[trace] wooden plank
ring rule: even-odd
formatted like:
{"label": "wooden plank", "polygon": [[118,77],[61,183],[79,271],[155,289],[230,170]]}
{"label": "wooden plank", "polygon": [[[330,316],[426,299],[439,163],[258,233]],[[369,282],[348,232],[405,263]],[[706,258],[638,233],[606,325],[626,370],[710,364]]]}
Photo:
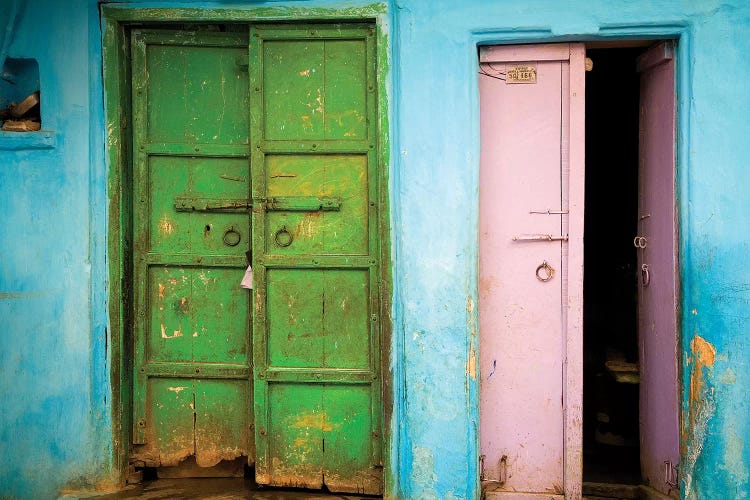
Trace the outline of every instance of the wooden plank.
{"label": "wooden plank", "polygon": [[325,79],[324,62],[324,41],[303,40],[267,40],[263,42],[264,73],[262,87],[269,90],[262,93],[265,115],[264,137],[270,140],[311,139],[324,140],[324,113],[326,104],[324,100]]}
{"label": "wooden plank", "polygon": [[366,43],[363,38],[353,40],[328,40],[324,42],[324,55],[326,75],[324,120],[325,134],[326,140],[336,139],[349,141],[367,138],[368,134],[367,111],[367,94],[368,90],[367,75],[367,62]]}
{"label": "wooden plank", "polygon": [[372,405],[369,388],[360,386],[355,388],[348,386],[332,384],[325,386],[323,393],[323,402],[324,414],[323,435],[325,451],[323,458],[323,473],[326,486],[332,491],[351,493],[367,492],[369,494],[382,494],[382,469],[371,466],[372,442],[380,439],[373,435],[370,409]]}
{"label": "wooden plank", "polygon": [[[529,233],[560,234],[561,214],[541,215],[531,212],[549,209],[559,212],[561,207],[561,140],[562,100],[561,79],[566,61],[540,61],[537,65],[537,83],[532,85],[508,85],[500,80],[480,75],[482,153],[480,171],[479,209],[480,213],[479,267],[480,277],[479,301],[481,390],[480,395],[481,454],[485,456],[483,474],[486,479],[506,481],[498,489],[516,492],[563,491],[563,410],[562,405],[564,341],[562,286],[565,279],[560,241],[513,242],[514,235]],[[544,262],[557,272],[548,283],[538,280],[534,270]],[[503,473],[506,468],[513,471],[512,475]]]}
{"label": "wooden plank", "polygon": [[638,235],[647,239],[647,247],[637,251],[637,270],[647,266],[648,274],[639,273],[638,288],[638,336],[641,376],[639,403],[641,474],[645,483],[664,494],[678,489],[677,471],[672,469],[669,478],[665,473],[665,461],[677,466],[681,458],[679,449],[681,438],[679,428],[680,401],[679,364],[680,350],[678,344],[679,285],[678,234],[675,188],[676,132],[676,108],[674,64],[671,41],[662,43],[650,49],[639,58],[640,76],[640,99],[638,197]]}
{"label": "wooden plank", "polygon": [[540,44],[518,45],[504,45],[482,46],[479,51],[479,59],[480,63],[491,63],[545,61],[567,61],[570,55],[569,50],[569,44],[563,43],[559,44]]}
{"label": "wooden plank", "polygon": [[564,415],[565,454],[564,459],[564,490],[567,498],[576,499],[581,497],[582,468],[583,376],[583,279],[584,231],[585,151],[585,46],[581,44],[570,44],[569,84],[568,92],[569,106],[569,145],[568,162],[569,167],[568,182],[568,203],[567,230],[569,237],[567,245],[567,284],[565,318]]}
{"label": "wooden plank", "polygon": [[[253,208],[254,245],[254,268],[256,279],[254,333],[257,446],[256,481],[264,485],[322,487],[325,478],[324,463],[335,459],[324,445],[322,433],[327,432],[328,413],[354,419],[343,435],[334,437],[345,441],[357,458],[334,466],[329,489],[381,493],[380,454],[382,434],[379,342],[372,338],[378,335],[379,287],[370,274],[379,267],[380,215],[377,197],[378,158],[374,143],[361,140],[376,136],[374,60],[374,41],[370,30],[352,30],[339,26],[257,27],[251,28],[250,82],[258,96],[251,110],[252,143],[258,146],[253,155],[253,200],[311,197],[341,199],[340,211],[319,211],[317,206],[303,211],[277,205],[273,211]],[[324,404],[323,393],[334,383],[340,388],[337,397]],[[290,405],[288,399],[303,401],[301,407]],[[331,154],[338,148],[351,154]],[[309,440],[321,432],[319,442]]]}
{"label": "wooden plank", "polygon": [[268,393],[269,421],[268,444],[269,462],[268,471],[270,484],[280,486],[314,488],[321,488],[323,484],[323,431],[325,424],[325,411],[323,405],[323,386],[304,384],[271,384]]}
{"label": "wooden plank", "polygon": [[[248,106],[248,87],[247,72],[236,64],[236,60],[244,60],[247,53],[245,48],[199,46],[191,45],[180,46],[151,44],[148,50],[147,66],[148,82],[148,107],[147,111],[148,139],[150,143],[231,144],[248,144],[248,117],[245,111]],[[202,36],[196,35],[196,44],[201,44]]]}
{"label": "wooden plank", "polygon": [[212,467],[223,461],[230,461],[240,458],[252,457],[250,439],[251,432],[250,425],[251,418],[250,409],[251,395],[246,381],[206,380],[195,380],[195,456],[196,464],[201,467]]}
{"label": "wooden plank", "polygon": [[[229,200],[249,198],[250,183],[247,109],[248,105],[247,71],[235,62],[246,60],[245,34],[147,30],[133,30],[133,141],[135,154],[133,187],[135,328],[134,441],[134,455],[151,465],[173,466],[186,457],[195,454],[197,465],[204,467],[254,453],[250,437],[249,329],[251,318],[248,292],[238,287],[246,265],[245,252],[250,249],[249,213],[176,213],[173,200],[177,197],[206,197]],[[236,237],[236,244],[226,243],[227,231]],[[201,414],[196,413],[196,396],[201,399]],[[172,416],[178,423],[169,427]]]}
{"label": "wooden plank", "polygon": [[328,270],[323,273],[323,328],[325,333],[323,366],[342,370],[367,369],[371,366],[370,322],[369,306],[369,273],[365,270]]}

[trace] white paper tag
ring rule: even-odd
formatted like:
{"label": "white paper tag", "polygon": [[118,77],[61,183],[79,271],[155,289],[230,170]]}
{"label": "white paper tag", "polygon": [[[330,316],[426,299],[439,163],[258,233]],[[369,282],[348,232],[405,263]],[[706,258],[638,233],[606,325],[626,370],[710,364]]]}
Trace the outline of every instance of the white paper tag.
{"label": "white paper tag", "polygon": [[241,287],[247,289],[252,289],[252,270],[251,266],[248,266],[241,282]]}

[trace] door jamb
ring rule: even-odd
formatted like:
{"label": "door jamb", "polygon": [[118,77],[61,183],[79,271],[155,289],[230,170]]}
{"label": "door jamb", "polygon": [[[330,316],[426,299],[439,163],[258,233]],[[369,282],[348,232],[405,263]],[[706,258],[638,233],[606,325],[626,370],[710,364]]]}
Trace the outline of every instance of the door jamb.
{"label": "door jamb", "polygon": [[[678,402],[680,437],[680,463],[685,458],[687,449],[683,403],[686,399],[684,377],[683,346],[686,342],[684,328],[686,278],[684,258],[689,240],[687,219],[688,215],[687,197],[681,194],[687,193],[689,148],[690,72],[691,39],[688,25],[660,24],[600,27],[597,35],[563,36],[553,34],[552,29],[543,29],[511,27],[471,32],[471,40],[475,49],[484,45],[525,44],[539,44],[561,42],[615,41],[636,40],[660,40],[669,39],[675,41],[675,97],[676,101],[675,204],[677,212],[678,253],[677,258],[677,299]],[[578,406],[564,409],[564,438],[565,442],[563,488],[565,498],[581,499],[582,490],[582,375],[571,374],[564,368],[564,400]],[[582,361],[583,336],[583,294],[568,304],[567,332],[575,331],[578,337],[566,339],[566,367],[571,354]],[[577,148],[570,142],[570,166],[572,179],[574,169],[581,169],[580,175],[585,175],[584,144]],[[474,80],[472,85],[475,101],[475,122],[479,121],[478,91],[479,59],[474,51],[472,59]],[[578,126],[583,132],[585,113],[579,113],[581,120],[577,125],[573,121],[576,96],[572,93],[570,105],[571,109],[570,138],[574,137],[574,131]],[[470,404],[478,419],[480,402],[478,389],[469,393]],[[583,253],[573,263],[570,259],[573,253],[569,251],[569,270],[575,273],[580,259],[580,278],[582,284],[583,270]],[[577,199],[581,199],[580,228],[583,229],[583,191],[569,195],[571,208]],[[477,467],[475,480],[481,495],[480,471]],[[481,452],[477,443],[474,462],[479,464]],[[474,348],[478,351],[479,341],[477,336]],[[571,216],[570,227],[575,226]],[[479,295],[476,287],[475,296]]]}
{"label": "door jamb", "polygon": [[214,22],[218,23],[303,22],[315,21],[336,22],[373,22],[376,30],[376,60],[378,127],[378,201],[382,209],[379,215],[380,249],[380,328],[382,411],[383,486],[385,498],[395,498],[398,487],[393,465],[398,435],[388,431],[393,428],[393,395],[394,382],[390,362],[392,338],[392,282],[391,273],[389,173],[390,159],[389,103],[390,51],[387,3],[374,3],[367,6],[337,9],[306,7],[301,8],[277,7],[225,8],[145,8],[129,5],[101,5],[100,10],[102,37],[104,107],[106,127],[105,160],[107,175],[108,205],[107,209],[108,313],[109,324],[107,343],[109,347],[112,420],[112,458],[113,474],[119,484],[124,485],[128,475],[132,422],[132,376],[130,336],[128,332],[132,324],[132,288],[129,282],[132,244],[130,179],[132,142],[131,133],[129,74],[129,26],[136,23],[182,22],[187,23]]}

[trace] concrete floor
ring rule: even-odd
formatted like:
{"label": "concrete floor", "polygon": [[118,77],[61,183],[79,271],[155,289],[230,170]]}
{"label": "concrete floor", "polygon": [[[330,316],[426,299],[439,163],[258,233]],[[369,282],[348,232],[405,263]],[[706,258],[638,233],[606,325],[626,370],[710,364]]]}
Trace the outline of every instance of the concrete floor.
{"label": "concrete floor", "polygon": [[77,496],[67,495],[62,498],[66,500],[80,499],[115,500],[133,499],[150,500],[184,499],[189,500],[306,500],[372,500],[379,497],[368,497],[334,494],[325,494],[313,491],[285,490],[273,488],[259,488],[253,481],[240,478],[192,478],[190,479],[162,479],[145,481],[137,485],[130,485],[119,492],[94,495]]}

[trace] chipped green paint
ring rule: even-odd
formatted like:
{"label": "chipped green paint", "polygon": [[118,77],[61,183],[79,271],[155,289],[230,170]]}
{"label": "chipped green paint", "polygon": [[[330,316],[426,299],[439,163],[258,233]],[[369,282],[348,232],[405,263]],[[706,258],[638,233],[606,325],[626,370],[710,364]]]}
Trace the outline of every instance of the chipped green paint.
{"label": "chipped green paint", "polygon": [[133,144],[133,248],[134,332],[133,457],[152,466],[173,466],[193,454],[198,465],[206,467],[242,456],[254,461],[251,427],[250,340],[250,293],[239,286],[246,265],[245,252],[250,249],[249,213],[204,210],[177,211],[178,199],[203,196],[217,201],[249,198],[250,189],[248,100],[248,74],[242,64],[247,57],[247,34],[135,29],[131,32]]}
{"label": "chipped green paint", "polygon": [[230,20],[237,23],[241,22],[323,20],[359,20],[378,17],[388,13],[387,6],[384,2],[354,7],[327,8],[323,7],[300,7],[284,6],[212,9],[199,7],[189,8],[135,8],[128,6],[107,5],[102,8],[105,16],[112,21],[123,22],[133,21],[144,22],[226,22]]}
{"label": "chipped green paint", "polygon": [[[388,86],[385,76],[388,71],[387,25],[383,14],[386,10],[384,3],[371,6],[352,9],[324,9],[254,8],[231,14],[233,22],[244,20],[293,20],[309,19],[320,21],[327,19],[378,20],[377,24],[348,23],[324,26],[317,24],[313,26],[296,25],[254,25],[272,38],[274,33],[282,39],[295,32],[313,44],[324,45],[323,64],[329,68],[328,95],[323,94],[320,100],[325,104],[327,113],[322,122],[312,122],[312,130],[306,122],[304,131],[313,133],[305,137],[283,137],[283,127],[274,139],[263,143],[263,152],[268,154],[268,173],[274,168],[281,169],[278,174],[268,174],[263,181],[269,188],[266,194],[275,193],[275,209],[268,211],[269,223],[281,221],[287,225],[299,250],[294,253],[294,244],[278,254],[286,259],[287,267],[296,267],[299,276],[311,275],[327,293],[323,302],[329,310],[320,324],[324,336],[335,333],[339,324],[351,325],[339,338],[328,342],[319,337],[316,362],[325,359],[321,366],[329,373],[276,373],[272,370],[264,371],[273,389],[255,399],[256,409],[267,401],[287,401],[287,391],[307,387],[306,397],[318,402],[325,412],[312,419],[298,420],[321,430],[321,454],[316,467],[325,471],[325,483],[329,488],[340,491],[356,491],[383,492],[383,488],[393,488],[392,482],[383,481],[384,468],[387,477],[392,477],[388,464],[384,464],[382,457],[383,442],[389,438],[383,430],[383,397],[382,366],[388,366],[388,355],[381,355],[381,336],[390,336],[390,266],[381,264],[388,261],[390,254],[389,245],[387,183],[388,142],[387,95]],[[134,306],[128,306],[130,262],[139,262],[128,257],[133,253],[137,253],[142,245],[130,243],[129,234],[139,234],[139,228],[130,229],[133,222],[128,215],[132,203],[137,205],[137,193],[128,194],[128,186],[138,184],[138,179],[131,180],[126,164],[140,155],[153,156],[163,172],[169,171],[177,177],[174,183],[161,181],[160,187],[166,194],[160,197],[153,217],[134,217],[136,225],[141,224],[140,230],[156,235],[155,242],[159,251],[147,251],[147,260],[159,269],[199,269],[203,266],[233,267],[239,263],[236,255],[203,255],[201,263],[194,254],[184,262],[175,259],[175,254],[161,252],[169,249],[163,234],[170,231],[188,248],[198,250],[216,250],[199,237],[187,236],[175,232],[178,228],[185,229],[185,223],[175,224],[180,215],[190,215],[184,207],[180,208],[180,199],[208,199],[209,195],[193,194],[183,197],[173,191],[190,180],[191,167],[200,171],[211,168],[207,165],[200,165],[203,156],[224,158],[226,166],[231,167],[233,161],[242,160],[244,150],[236,144],[217,144],[215,139],[202,131],[191,127],[190,116],[178,118],[145,112],[145,118],[162,122],[163,126],[152,139],[144,142],[145,150],[134,144],[132,153],[128,145],[130,96],[126,90],[129,84],[130,45],[128,22],[149,20],[226,21],[229,11],[225,9],[138,9],[116,6],[103,6],[104,30],[106,102],[108,122],[108,152],[111,167],[109,182],[111,197],[110,223],[113,230],[110,242],[110,255],[114,256],[110,272],[112,282],[123,283],[122,288],[112,290],[113,303],[123,305],[111,311],[113,334],[113,382],[120,390],[115,393],[119,400],[114,402],[113,407],[123,412],[121,419],[116,413],[114,421],[121,423],[115,443],[120,473],[123,473],[128,459],[127,446],[131,439],[148,438],[148,433],[139,426],[139,418],[128,419],[131,396],[127,390],[131,374],[127,367],[130,351],[125,333],[129,322],[146,325],[158,323],[158,330],[150,332],[157,342],[165,343],[185,339],[185,328],[171,331],[165,326],[162,337],[160,314],[175,317],[186,312],[190,315],[190,301],[183,305],[181,295],[169,311],[157,309],[157,314],[142,321],[137,314],[132,319],[127,311]],[[140,397],[138,391],[132,401],[133,412],[150,413],[152,422],[164,421],[171,415],[183,415],[190,406],[191,398],[198,400],[201,383],[219,383],[224,386],[216,398],[231,401],[247,391],[237,388],[238,381],[251,375],[247,371],[223,364],[203,379],[186,376],[197,367],[196,362],[174,361],[151,363],[147,371],[148,378],[155,381],[153,389],[160,389],[173,397],[154,404],[152,399]],[[308,436],[311,428],[304,424],[287,428],[283,416],[285,403],[267,405],[276,412],[278,419],[271,419],[263,430],[274,448],[282,449],[285,442],[295,445],[297,452],[306,450],[307,445],[294,436],[294,428]],[[300,205],[299,200],[306,196],[308,201],[316,196],[323,200],[340,200],[341,206],[328,209],[324,212],[306,212],[298,207],[290,211],[278,210],[284,206]],[[171,432],[163,435],[151,436],[168,446],[163,456],[180,448],[178,436],[189,436],[189,425],[185,425],[185,433],[175,432],[174,428],[179,427],[179,419],[174,420],[170,417]],[[287,174],[286,169],[306,169],[305,164],[313,168],[312,173],[324,179],[317,185],[304,185]],[[216,37],[220,35],[203,32],[199,35],[180,34],[170,50],[196,44],[196,36]],[[304,349],[295,351],[292,341],[291,347],[283,349],[284,363],[293,364],[300,361],[299,356],[310,358]],[[235,169],[219,177],[240,184],[257,173],[247,176]],[[146,297],[135,300],[159,302],[159,289],[158,280],[143,287],[156,286]],[[266,224],[256,226],[256,238],[270,239]],[[237,193],[222,193],[224,199],[233,202],[244,198]],[[198,146],[202,151],[195,151],[189,137],[209,140]],[[138,457],[156,461],[146,445]],[[302,296],[311,296],[305,292],[306,281],[292,279],[292,285],[302,285]],[[256,288],[265,287],[265,275],[261,279],[256,271]],[[304,470],[304,460],[292,461],[295,470]],[[277,340],[282,339],[271,330],[267,330],[267,338]],[[142,374],[137,368],[133,374],[136,387]],[[302,79],[314,73],[304,74],[306,67],[297,72],[297,78]],[[220,215],[230,217],[241,215],[237,209]],[[176,277],[162,276],[171,285],[169,279],[183,281],[183,274]],[[161,215],[171,207],[172,214],[165,218],[156,213],[161,209]],[[359,185],[359,189],[339,191],[339,185],[347,188]],[[194,428],[195,442],[199,443],[200,429]],[[135,90],[132,97],[134,109],[139,98]],[[202,226],[188,223],[186,228],[190,231]],[[257,342],[260,335],[256,335],[256,346],[271,343],[264,340]],[[165,301],[172,290],[164,288]],[[280,427],[283,432],[272,432],[273,426]],[[318,274],[310,273],[310,267],[318,268]],[[321,415],[325,415],[323,424],[317,425]],[[309,256],[317,256],[317,263],[312,263]],[[150,30],[153,36],[159,37],[158,30]],[[135,82],[146,82],[143,78],[134,77]],[[195,282],[195,276],[189,276],[186,281]],[[318,30],[318,35],[310,35],[311,29]],[[268,296],[273,294],[273,287],[268,287]],[[254,447],[255,441],[251,434],[250,445]],[[189,136],[187,140],[180,141],[181,135]],[[238,68],[244,66],[234,58]],[[316,107],[306,106],[308,113]],[[276,276],[284,278],[277,270],[268,269],[277,272]],[[262,435],[257,427],[255,437]],[[316,95],[308,104],[317,102]],[[279,464],[277,469],[282,471],[284,464]],[[259,179],[252,179],[254,188]],[[252,66],[244,64],[245,72]],[[149,78],[154,78],[149,67]],[[169,94],[160,96],[169,100]],[[317,375],[311,384],[311,375]],[[322,453],[323,442],[327,452]],[[152,347],[145,344],[144,351]],[[246,401],[253,401],[252,397],[246,397]],[[255,108],[250,108],[251,118]],[[181,458],[179,452],[173,459]],[[175,337],[175,331],[183,334]],[[310,173],[301,171],[297,175]],[[278,283],[285,285],[282,278]]]}
{"label": "chipped green paint", "polygon": [[[250,106],[253,177],[254,321],[253,329],[255,412],[257,456],[256,481],[262,484],[327,489],[335,492],[382,494],[382,416],[380,362],[380,223],[383,213],[379,203],[377,100],[374,26],[366,24],[262,25],[250,26],[250,87],[253,95]],[[278,207],[294,205],[296,199],[313,197],[341,200],[336,210],[285,210]],[[275,210],[267,209],[268,199],[274,199]]]}

